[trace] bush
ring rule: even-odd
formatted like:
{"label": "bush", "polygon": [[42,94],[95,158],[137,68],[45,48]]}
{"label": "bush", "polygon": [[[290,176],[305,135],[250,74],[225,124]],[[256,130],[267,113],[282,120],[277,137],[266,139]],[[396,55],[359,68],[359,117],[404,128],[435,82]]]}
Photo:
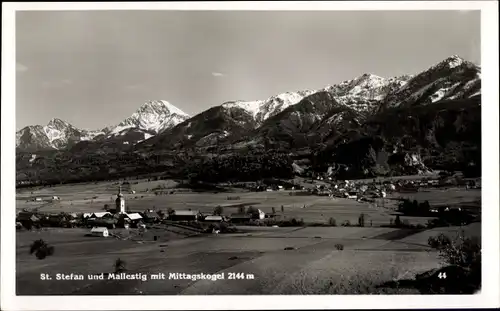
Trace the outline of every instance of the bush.
{"label": "bush", "polygon": [[437,278],[437,275],[430,280],[430,286],[429,291],[433,293],[458,294],[472,294],[481,288],[481,244],[479,239],[475,237],[465,237],[464,232],[460,231],[453,239],[443,234],[429,238],[428,242],[431,247],[438,249],[440,258],[448,265],[437,271],[449,271],[447,278],[442,280]]}
{"label": "bush", "polygon": [[336,221],[333,217],[330,217],[328,223],[329,225],[335,227],[337,226]]}
{"label": "bush", "polygon": [[440,255],[443,260],[449,264],[453,265],[457,265],[468,269],[480,267],[481,259],[481,244],[479,239],[475,237],[470,238],[465,236],[463,231],[459,233],[455,238],[451,240],[447,238],[446,243],[441,245],[440,251]]}
{"label": "bush", "polygon": [[349,220],[345,220],[342,224],[342,226],[346,227],[350,227],[351,225],[350,221]]}
{"label": "bush", "polygon": [[344,248],[345,247],[341,244],[335,244],[335,248],[338,250],[343,250]]}
{"label": "bush", "polygon": [[451,244],[451,239],[447,236],[441,233],[440,235],[434,236],[429,237],[428,241],[428,245],[433,248],[437,249],[441,249]]}

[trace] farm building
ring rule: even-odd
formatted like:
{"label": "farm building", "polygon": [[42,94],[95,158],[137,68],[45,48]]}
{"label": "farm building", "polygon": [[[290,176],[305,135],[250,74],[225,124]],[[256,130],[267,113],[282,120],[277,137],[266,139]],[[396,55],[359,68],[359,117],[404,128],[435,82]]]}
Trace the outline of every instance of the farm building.
{"label": "farm building", "polygon": [[115,214],[115,219],[117,220],[116,225],[116,227],[121,228],[125,228],[129,227],[131,222],[130,218],[128,218],[126,214]]}
{"label": "farm building", "polygon": [[66,215],[58,214],[51,214],[53,215],[49,215],[43,219],[42,223],[46,226],[55,227],[63,227],[65,224],[69,224],[69,221],[67,216]]}
{"label": "farm building", "polygon": [[222,216],[216,215],[208,215],[210,216],[206,216],[203,220],[203,221],[208,222],[222,222],[224,220]]}
{"label": "farm building", "polygon": [[187,221],[198,220],[199,216],[201,215],[199,211],[183,210],[176,210],[169,216],[170,220],[177,221]]}
{"label": "farm building", "polygon": [[111,218],[112,216],[112,214],[108,212],[95,212],[97,213],[92,213],[90,216],[90,218]]}
{"label": "farm building", "polygon": [[155,212],[151,210],[145,210],[147,211],[143,212],[143,218],[147,221],[153,222],[158,220],[159,218],[158,214]]}
{"label": "farm building", "polygon": [[357,199],[358,195],[357,197],[357,192],[349,191],[351,192],[345,192],[345,197],[349,199]]}
{"label": "farm building", "polygon": [[131,220],[132,221],[138,221],[142,219],[143,217],[138,213],[127,213],[129,214],[125,214],[125,217]]}
{"label": "farm building", "polygon": [[103,237],[107,237],[109,236],[109,232],[107,228],[105,227],[95,227],[91,229],[91,235],[94,236]]}
{"label": "farm building", "polygon": [[52,196],[52,200],[60,200],[60,197],[56,196]]}
{"label": "farm building", "polygon": [[118,220],[113,217],[114,216],[108,213],[110,215],[105,215],[105,217],[94,217],[92,216],[86,219],[86,222],[87,226],[97,227],[101,227],[114,228],[118,222]]}
{"label": "farm building", "polygon": [[241,223],[250,221],[252,218],[253,217],[249,214],[232,214],[230,217],[231,222],[234,223]]}
{"label": "farm building", "polygon": [[21,212],[17,215],[16,219],[18,223],[19,221],[22,225],[23,226],[29,228],[34,225],[39,223],[39,221],[40,221],[38,217],[32,213],[28,212]]}

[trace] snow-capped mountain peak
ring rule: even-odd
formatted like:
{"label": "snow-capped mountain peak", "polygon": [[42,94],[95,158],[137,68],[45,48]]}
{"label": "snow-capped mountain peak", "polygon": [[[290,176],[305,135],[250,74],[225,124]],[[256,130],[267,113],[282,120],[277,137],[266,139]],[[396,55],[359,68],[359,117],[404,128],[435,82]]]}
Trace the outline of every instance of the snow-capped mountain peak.
{"label": "snow-capped mountain peak", "polygon": [[137,128],[141,130],[158,133],[171,128],[180,123],[190,118],[189,115],[167,101],[163,100],[150,100],[145,103],[130,116],[121,122],[116,126],[110,129],[110,135],[116,135],[126,129],[133,128]]}
{"label": "snow-capped mountain peak", "polygon": [[451,68],[453,68],[459,66],[465,62],[465,60],[457,55],[452,55],[451,57],[447,58],[444,62]]}
{"label": "snow-capped mountain peak", "polygon": [[70,140],[80,135],[81,131],[76,128],[67,122],[58,118],[53,118],[44,126],[38,125],[25,127],[16,133],[16,147],[27,148],[33,146],[37,148],[59,149],[63,146],[67,145]]}
{"label": "snow-capped mountain peak", "polygon": [[257,123],[258,126],[267,119],[281,112],[287,108],[298,103],[307,96],[315,92],[316,91],[304,90],[306,91],[291,92],[287,92],[272,96],[265,100],[245,101],[240,100],[238,101],[233,101],[222,104],[222,107],[227,109],[234,108],[240,108],[246,111],[253,116]]}
{"label": "snow-capped mountain peak", "polygon": [[392,91],[405,85],[410,78],[407,76],[388,78],[384,78],[374,74],[369,73],[365,73],[353,79],[344,81],[338,84],[326,86],[323,90],[333,95],[337,102],[361,112],[369,112],[377,109],[377,102],[383,99]]}
{"label": "snow-capped mountain peak", "polygon": [[453,55],[423,71],[411,78],[405,86],[390,93],[385,100],[387,107],[397,107],[402,105],[427,104],[449,99],[456,99],[470,97],[480,92],[481,86],[480,66],[465,60],[457,55]]}
{"label": "snow-capped mountain peak", "polygon": [[152,112],[163,113],[167,111],[171,114],[176,114],[181,116],[185,116],[189,117],[189,115],[170,103],[170,102],[163,100],[150,100],[143,104],[137,111],[138,112]]}
{"label": "snow-capped mountain peak", "polygon": [[58,118],[53,118],[48,122],[47,127],[62,128],[70,126],[72,126],[67,122]]}

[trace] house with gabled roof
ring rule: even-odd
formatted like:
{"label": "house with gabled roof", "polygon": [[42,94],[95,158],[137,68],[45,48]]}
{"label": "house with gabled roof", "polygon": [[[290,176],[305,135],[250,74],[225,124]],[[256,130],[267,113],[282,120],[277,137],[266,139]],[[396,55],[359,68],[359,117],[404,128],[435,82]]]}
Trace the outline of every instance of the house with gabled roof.
{"label": "house with gabled roof", "polygon": [[174,210],[172,214],[169,217],[170,220],[177,221],[193,221],[197,220],[201,217],[201,213],[199,211],[195,210]]}

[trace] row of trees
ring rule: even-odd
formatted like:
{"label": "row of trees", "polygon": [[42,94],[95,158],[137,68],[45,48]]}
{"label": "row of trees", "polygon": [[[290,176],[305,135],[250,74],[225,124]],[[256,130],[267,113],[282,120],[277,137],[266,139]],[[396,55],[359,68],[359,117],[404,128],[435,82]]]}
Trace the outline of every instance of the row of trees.
{"label": "row of trees", "polygon": [[260,180],[266,178],[291,178],[293,175],[292,164],[292,160],[288,155],[282,154],[271,154],[262,155],[239,155],[237,154],[224,157],[207,158],[195,163],[188,165],[185,170],[191,182],[211,182],[236,181],[249,181]]}

